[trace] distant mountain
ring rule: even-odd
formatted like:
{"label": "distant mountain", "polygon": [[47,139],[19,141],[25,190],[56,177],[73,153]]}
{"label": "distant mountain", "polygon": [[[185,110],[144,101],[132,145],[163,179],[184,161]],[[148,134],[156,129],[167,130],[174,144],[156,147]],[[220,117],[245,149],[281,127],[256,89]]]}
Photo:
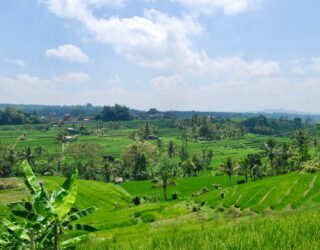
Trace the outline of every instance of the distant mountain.
{"label": "distant mountain", "polygon": [[256,111],[251,113],[265,113],[270,114],[274,113],[283,114],[289,114],[306,115],[316,115],[318,114],[314,114],[305,112],[290,110],[282,109],[266,109],[268,110]]}

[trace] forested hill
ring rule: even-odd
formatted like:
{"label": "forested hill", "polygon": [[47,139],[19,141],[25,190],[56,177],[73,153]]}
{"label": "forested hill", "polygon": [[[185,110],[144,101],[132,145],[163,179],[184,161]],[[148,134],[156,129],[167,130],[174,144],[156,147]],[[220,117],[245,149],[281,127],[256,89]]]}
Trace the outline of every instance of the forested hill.
{"label": "forested hill", "polygon": [[[302,113],[290,111],[282,110],[276,111],[246,112],[240,113],[234,112],[196,111],[178,111],[174,110],[170,111],[159,111],[155,109],[151,108],[150,110],[146,111],[134,109],[130,109],[130,112],[133,116],[138,117],[145,118],[151,115],[152,116],[174,117],[180,119],[185,118],[189,118],[196,114],[200,116],[211,116],[225,118],[247,118],[254,117],[259,115],[263,115],[268,118],[273,118],[277,119],[286,118],[292,120],[298,117],[305,121],[316,122],[320,121],[320,114],[314,114]],[[55,113],[57,117],[62,117],[66,114],[71,114],[76,116],[81,115],[85,115],[90,116],[98,114],[102,112],[104,106],[95,106],[89,103],[85,105],[46,105],[12,104],[0,104],[0,111],[4,111],[5,109],[9,107],[20,110],[26,113],[31,113],[36,111],[39,116],[43,116],[47,117],[54,113]]]}

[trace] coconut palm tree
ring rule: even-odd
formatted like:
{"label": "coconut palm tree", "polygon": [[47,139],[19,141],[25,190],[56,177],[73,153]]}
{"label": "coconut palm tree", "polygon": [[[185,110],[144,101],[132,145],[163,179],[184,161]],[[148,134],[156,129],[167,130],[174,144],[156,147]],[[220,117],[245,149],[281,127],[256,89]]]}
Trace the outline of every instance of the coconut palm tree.
{"label": "coconut palm tree", "polygon": [[264,144],[262,148],[265,155],[268,157],[271,169],[272,175],[275,175],[274,162],[276,157],[277,151],[277,144],[275,140],[270,138],[270,140],[269,138],[265,144]]}
{"label": "coconut palm tree", "polygon": [[302,162],[309,160],[310,156],[308,152],[310,140],[310,137],[307,131],[305,130],[300,130],[302,129],[295,131],[293,135],[293,145],[297,148],[299,155],[299,161]]}
{"label": "coconut palm tree", "polygon": [[167,150],[169,158],[170,158],[174,157],[175,153],[175,145],[173,141],[169,141],[167,148]]}
{"label": "coconut palm tree", "polygon": [[234,175],[236,167],[235,161],[230,157],[228,157],[222,164],[221,162],[220,169],[220,170],[226,174],[229,178],[229,184],[231,187],[231,177]]}
{"label": "coconut palm tree", "polygon": [[283,143],[279,145],[277,152],[276,159],[276,161],[275,159],[277,165],[281,167],[282,169],[281,171],[285,173],[285,172],[289,172],[288,165],[289,167],[289,160],[292,155],[292,149],[290,145],[286,142]]}
{"label": "coconut palm tree", "polygon": [[250,170],[250,163],[248,157],[246,157],[242,159],[238,162],[238,169],[241,174],[245,177],[245,181],[248,182],[248,177]]}
{"label": "coconut palm tree", "polygon": [[174,171],[176,167],[176,162],[167,156],[163,156],[160,161],[156,175],[152,181],[152,187],[161,187],[163,191],[165,201],[166,199],[167,201],[167,188],[170,186],[175,185],[174,176]]}

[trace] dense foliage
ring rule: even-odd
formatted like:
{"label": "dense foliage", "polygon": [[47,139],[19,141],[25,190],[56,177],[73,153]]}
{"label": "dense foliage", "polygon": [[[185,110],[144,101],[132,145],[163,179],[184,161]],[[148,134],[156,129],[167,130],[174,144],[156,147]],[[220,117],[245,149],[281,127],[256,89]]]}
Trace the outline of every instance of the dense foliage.
{"label": "dense foliage", "polygon": [[129,108],[125,106],[122,106],[117,104],[113,107],[109,106],[104,106],[102,112],[95,117],[96,120],[109,121],[127,121],[131,119],[130,114]]}
{"label": "dense foliage", "polygon": [[17,109],[7,107],[4,111],[0,111],[0,125],[11,125],[30,124],[40,124],[46,122],[46,118],[41,118],[35,110],[31,113],[27,113]]}
{"label": "dense foliage", "polygon": [[77,188],[74,183],[77,177],[77,168],[70,174],[59,190],[54,192],[53,191],[50,197],[42,182],[38,181],[27,161],[23,161],[23,168],[25,183],[30,193],[30,198],[26,201],[8,204],[13,216],[12,220],[3,219],[2,223],[4,227],[0,240],[0,246],[9,249],[59,249],[66,249],[84,239],[87,235],[72,237],[66,240],[60,240],[61,235],[70,230],[79,230],[92,232],[97,230],[89,225],[74,224],[73,222],[94,212],[96,208],[92,207],[79,211],[74,208],[74,205],[77,194]]}
{"label": "dense foliage", "polygon": [[177,127],[184,130],[184,137],[196,140],[211,140],[234,139],[239,139],[244,135],[244,131],[243,127],[239,124],[229,119],[218,119],[211,116],[209,117],[205,116],[199,117],[195,114],[190,119],[178,120],[177,123]]}

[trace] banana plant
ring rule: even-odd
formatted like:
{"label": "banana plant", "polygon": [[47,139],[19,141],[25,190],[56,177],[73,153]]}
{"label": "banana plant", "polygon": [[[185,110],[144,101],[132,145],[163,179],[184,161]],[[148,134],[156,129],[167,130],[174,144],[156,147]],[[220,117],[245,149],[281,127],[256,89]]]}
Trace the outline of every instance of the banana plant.
{"label": "banana plant", "polygon": [[86,235],[77,236],[63,241],[60,240],[60,236],[68,230],[78,230],[90,232],[97,231],[94,227],[87,225],[77,224],[76,221],[95,212],[95,207],[92,207],[74,212],[75,208],[74,206],[77,194],[77,186],[74,184],[78,174],[76,167],[74,172],[69,175],[58,191],[54,191],[49,195],[42,182],[37,179],[32,170],[26,159],[22,164],[25,178],[25,184],[31,194],[27,201],[8,204],[12,214],[12,221],[4,219],[3,222],[4,232],[0,239],[0,245],[6,248],[23,249],[64,249],[73,246],[84,239]]}

